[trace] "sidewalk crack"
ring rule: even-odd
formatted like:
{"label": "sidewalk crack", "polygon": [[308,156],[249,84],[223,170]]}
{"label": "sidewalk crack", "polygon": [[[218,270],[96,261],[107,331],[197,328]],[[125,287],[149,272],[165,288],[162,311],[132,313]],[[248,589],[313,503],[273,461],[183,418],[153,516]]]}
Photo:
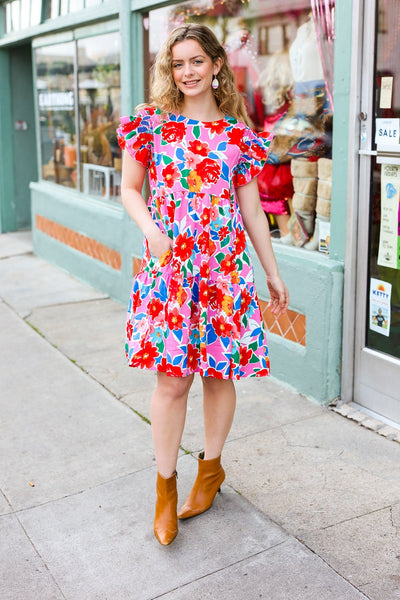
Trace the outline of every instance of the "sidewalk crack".
{"label": "sidewalk crack", "polygon": [[11,502],[5,493],[1,488],[0,490],[1,494],[10,508],[12,512],[11,513],[18,523],[27,539],[31,545],[35,553],[41,562],[43,566],[64,600],[67,600],[67,598],[63,592],[59,584],[55,578],[41,554],[21,521]]}

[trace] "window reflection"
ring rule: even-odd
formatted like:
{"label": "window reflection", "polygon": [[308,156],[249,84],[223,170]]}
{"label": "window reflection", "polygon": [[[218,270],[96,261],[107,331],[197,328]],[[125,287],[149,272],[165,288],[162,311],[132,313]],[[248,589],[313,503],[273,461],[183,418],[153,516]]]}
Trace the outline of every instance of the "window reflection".
{"label": "window reflection", "polygon": [[[38,98],[42,164],[42,178],[64,186],[79,189],[85,193],[109,200],[119,200],[121,177],[121,151],[117,143],[116,130],[119,122],[120,106],[120,41],[117,32],[83,39],[77,41],[40,48],[36,50],[36,83]],[[75,62],[78,66],[76,90],[75,86]],[[74,104],[77,97],[79,102],[78,107]]]}
{"label": "window reflection", "polygon": [[78,76],[79,98],[80,136],[80,156],[82,167],[82,192],[99,195],[109,199],[119,195],[121,172],[121,153],[117,142],[116,131],[119,122],[120,106],[120,67],[119,63],[120,51],[119,33],[112,33],[78,41]]}
{"label": "window reflection", "polygon": [[42,166],[42,178],[69,187],[76,188],[77,184],[76,159],[76,141],[74,95],[74,67],[75,43],[71,42],[36,49],[36,84],[38,97]]}

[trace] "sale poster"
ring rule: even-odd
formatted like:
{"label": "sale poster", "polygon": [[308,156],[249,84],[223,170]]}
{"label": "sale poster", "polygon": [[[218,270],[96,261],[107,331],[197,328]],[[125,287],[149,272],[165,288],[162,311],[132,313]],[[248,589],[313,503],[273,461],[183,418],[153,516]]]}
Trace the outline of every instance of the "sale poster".
{"label": "sale poster", "polygon": [[378,264],[396,269],[400,269],[400,260],[399,256],[400,250],[400,171],[400,165],[396,165],[382,164],[381,183],[381,216],[380,233],[378,255]]}
{"label": "sale poster", "polygon": [[391,308],[391,293],[392,287],[390,283],[371,278],[370,287],[370,312],[369,325],[370,329],[385,336],[389,336],[390,332]]}

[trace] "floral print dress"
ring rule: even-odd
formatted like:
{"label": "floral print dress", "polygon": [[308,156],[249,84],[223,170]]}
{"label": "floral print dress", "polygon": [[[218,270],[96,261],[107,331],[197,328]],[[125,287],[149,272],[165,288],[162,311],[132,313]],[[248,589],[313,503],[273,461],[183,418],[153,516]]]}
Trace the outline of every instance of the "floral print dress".
{"label": "floral print dress", "polygon": [[254,284],[254,278],[243,223],[234,188],[247,183],[261,171],[266,159],[269,142],[251,131],[246,125],[231,117],[211,122],[193,120],[174,113],[165,114],[158,109],[150,107],[139,110],[134,116],[122,117],[117,131],[119,143],[137,161],[148,169],[151,194],[148,205],[156,225],[173,240],[173,249],[160,258],[151,255],[145,238],[141,268],[134,279],[128,312],[125,351],[130,366],[160,371],[172,376],[187,376],[193,373],[224,379],[269,375],[269,359],[264,327]]}

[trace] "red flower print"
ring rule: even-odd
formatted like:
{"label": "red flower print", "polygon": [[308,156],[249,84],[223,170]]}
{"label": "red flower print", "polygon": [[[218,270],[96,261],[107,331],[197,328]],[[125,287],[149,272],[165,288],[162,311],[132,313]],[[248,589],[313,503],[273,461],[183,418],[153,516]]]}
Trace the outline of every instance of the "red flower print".
{"label": "red flower print", "polygon": [[164,306],[164,305],[159,298],[153,298],[149,303],[147,307],[147,313],[154,318],[155,317],[163,310]]}
{"label": "red flower print", "polygon": [[246,239],[244,230],[238,231],[240,230],[236,229],[236,234],[237,236],[234,242],[235,250],[235,255],[237,255],[241,254],[244,250],[246,246]]}
{"label": "red flower print", "polygon": [[136,118],[130,117],[129,116],[129,120],[121,119],[121,122],[120,129],[124,135],[125,135],[133,130],[138,128],[142,120],[142,117],[138,116],[134,117]]}
{"label": "red flower print", "polygon": [[233,314],[233,318],[234,328],[239,336],[240,333],[241,327],[241,325],[240,315],[239,311],[235,311]]}
{"label": "red flower print", "polygon": [[252,301],[252,297],[251,295],[246,288],[242,290],[241,301],[240,313],[241,315],[245,314]]}
{"label": "red flower print", "polygon": [[127,340],[130,341],[131,341],[133,332],[133,326],[131,322],[129,321],[128,320],[126,328],[126,332]]}
{"label": "red flower print", "polygon": [[226,125],[225,120],[216,120],[218,121],[209,122],[205,122],[204,124],[205,128],[206,128],[210,129],[210,133],[213,134],[219,134],[223,133],[224,130]]}
{"label": "red flower print", "polygon": [[171,330],[177,329],[176,330],[183,328],[182,327],[183,321],[183,317],[180,313],[177,307],[176,306],[173,310],[168,313],[168,325]]}
{"label": "red flower print", "polygon": [[240,347],[240,365],[243,366],[247,365],[252,356],[252,351],[245,346]]}
{"label": "red flower print", "polygon": [[245,175],[241,173],[236,173],[236,177],[234,183],[235,186],[237,187],[243,185],[244,185],[247,183]]}
{"label": "red flower print", "polygon": [[142,147],[147,145],[152,139],[152,134],[143,132],[145,133],[141,133],[133,140],[132,147],[135,150],[139,149]]}
{"label": "red flower print", "polygon": [[220,199],[229,200],[231,199],[231,191],[228,189],[226,187],[220,195]]}
{"label": "red flower print", "polygon": [[200,276],[203,278],[208,279],[209,274],[210,270],[208,262],[204,261],[201,263],[200,270]]}
{"label": "red flower print", "polygon": [[118,139],[118,143],[121,149],[124,150],[125,150],[126,146],[126,141],[125,137],[122,136],[118,134],[117,139]]}
{"label": "red flower print", "polygon": [[227,254],[225,258],[221,260],[220,266],[221,272],[222,270],[225,275],[229,275],[232,271],[234,271],[236,266],[233,257],[229,254]]}
{"label": "red flower print", "polygon": [[207,370],[207,377],[209,377],[217,379],[221,379],[223,378],[222,373],[216,370],[215,368],[209,367]]}
{"label": "red flower print", "polygon": [[183,261],[188,260],[192,253],[194,246],[194,240],[193,236],[189,236],[186,232],[183,234],[179,234],[176,239],[175,246],[174,250],[176,255]]}
{"label": "red flower print", "polygon": [[209,147],[207,143],[206,142],[202,142],[199,140],[192,140],[188,145],[188,149],[195,154],[198,154],[202,156],[207,156],[208,154]]}
{"label": "red flower print", "polygon": [[156,347],[152,345],[150,341],[146,341],[142,346],[140,350],[134,355],[132,363],[133,366],[139,366],[143,368],[150,368],[154,366],[155,360],[158,355],[158,351]]}
{"label": "red flower print", "polygon": [[146,148],[142,148],[135,153],[135,160],[140,163],[144,165],[146,165],[148,161],[149,155],[149,153],[148,148],[144,147]]}
{"label": "red flower print", "polygon": [[200,281],[199,290],[199,301],[202,306],[207,306],[209,297],[209,288],[207,282],[203,280]]}
{"label": "red flower print", "polygon": [[253,164],[251,164],[250,169],[250,179],[252,179],[258,175],[260,171],[261,166],[259,167],[258,167]]}
{"label": "red flower print", "polygon": [[216,318],[212,318],[212,324],[214,328],[216,335],[222,337],[226,337],[232,334],[232,325],[225,320],[223,316],[221,316],[221,315]]}
{"label": "red flower print", "polygon": [[152,160],[149,166],[149,175],[152,182],[156,182],[157,178],[157,172],[155,163]]}
{"label": "red flower print", "polygon": [[170,376],[180,377],[184,376],[183,375],[182,369],[178,366],[174,366],[167,362],[166,358],[164,356],[158,366],[158,370],[165,373]]}
{"label": "red flower print", "polygon": [[259,145],[255,143],[251,144],[250,149],[248,153],[250,157],[255,158],[255,159],[260,161],[265,159],[266,157],[266,151]]}
{"label": "red flower print", "polygon": [[138,290],[133,294],[132,299],[132,309],[133,313],[137,308],[140,303],[141,299],[140,296],[140,291]]}
{"label": "red flower print", "polygon": [[243,151],[246,147],[246,146],[243,141],[244,130],[239,128],[233,128],[232,130],[228,132],[228,135],[230,143],[236,145]]}
{"label": "red flower print", "polygon": [[187,366],[192,370],[196,370],[199,361],[200,355],[199,350],[191,344],[188,344],[187,357]]}
{"label": "red flower print", "polygon": [[172,188],[174,184],[175,181],[180,178],[180,172],[176,165],[172,162],[166,166],[162,171],[162,174],[165,184],[168,188]]}
{"label": "red flower print", "polygon": [[183,122],[179,122],[169,121],[162,126],[161,133],[162,138],[165,142],[170,143],[177,142],[181,142],[186,132],[186,127]]}
{"label": "red flower print", "polygon": [[198,238],[198,244],[199,248],[202,253],[206,253],[208,249],[209,245],[209,233],[207,232],[202,232]]}
{"label": "red flower print", "polygon": [[183,377],[183,372],[181,368],[182,367],[172,365],[169,363],[167,363],[167,367],[166,371],[167,375],[174,377]]}
{"label": "red flower print", "polygon": [[221,168],[217,161],[207,158],[198,164],[196,169],[198,174],[201,178],[204,184],[209,185],[217,183],[221,172]]}
{"label": "red flower print", "polygon": [[202,226],[205,227],[210,223],[210,209],[209,207],[205,207],[202,213],[201,218]]}
{"label": "red flower print", "polygon": [[269,374],[269,370],[267,369],[262,369],[256,373],[256,377],[261,377],[268,376]]}
{"label": "red flower print", "polygon": [[229,231],[228,227],[224,226],[219,229],[218,234],[219,240],[222,241],[229,235]]}
{"label": "red flower print", "polygon": [[216,309],[220,306],[220,302],[222,299],[219,294],[219,291],[216,285],[215,285],[210,284],[208,288],[208,301],[209,305],[212,309]]}
{"label": "red flower print", "polygon": [[175,211],[175,202],[171,200],[169,200],[169,202],[167,206],[167,213],[170,220],[172,222],[174,221]]}

